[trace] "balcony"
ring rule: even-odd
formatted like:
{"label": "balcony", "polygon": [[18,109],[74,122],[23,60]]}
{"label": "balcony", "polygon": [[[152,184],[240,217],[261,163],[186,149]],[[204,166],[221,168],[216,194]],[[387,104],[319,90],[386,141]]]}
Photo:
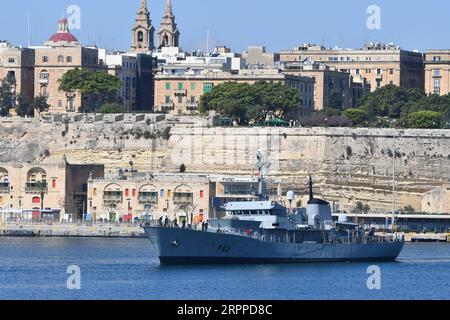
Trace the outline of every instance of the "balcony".
{"label": "balcony", "polygon": [[123,201],[123,197],[122,193],[105,193],[103,196],[103,200],[105,204],[116,203],[122,203]]}
{"label": "balcony", "polygon": [[162,112],[163,111],[167,111],[174,110],[175,108],[174,103],[172,102],[166,102],[161,105]]}
{"label": "balcony", "polygon": [[179,205],[192,204],[193,202],[193,194],[174,194],[173,203]]}
{"label": "balcony", "polygon": [[47,193],[48,191],[48,186],[47,182],[43,181],[39,182],[27,182],[26,184],[25,191],[28,193]]}
{"label": "balcony", "polygon": [[139,204],[156,204],[158,203],[158,199],[157,195],[140,195],[139,194],[138,199]]}
{"label": "balcony", "polygon": [[190,111],[193,111],[198,110],[199,107],[199,103],[197,102],[187,102],[186,105],[186,109]]}
{"label": "balcony", "polygon": [[174,90],[174,95],[177,96],[186,96],[187,94],[187,90],[185,89],[178,89]]}
{"label": "balcony", "polygon": [[10,183],[8,182],[0,182],[0,193],[9,193],[10,191]]}

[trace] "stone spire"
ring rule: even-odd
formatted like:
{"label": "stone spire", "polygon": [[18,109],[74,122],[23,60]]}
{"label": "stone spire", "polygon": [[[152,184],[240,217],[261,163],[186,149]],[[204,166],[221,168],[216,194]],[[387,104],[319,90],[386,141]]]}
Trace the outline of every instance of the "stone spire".
{"label": "stone spire", "polygon": [[173,17],[172,9],[171,0],[166,0],[166,6],[165,15],[168,16]]}
{"label": "stone spire", "polygon": [[140,7],[136,18],[135,23],[132,29],[132,44],[131,48],[133,52],[142,53],[148,52],[154,50],[154,34],[155,30],[150,19],[150,13],[148,9],[147,2],[146,0],[140,0]]}
{"label": "stone spire", "polygon": [[141,0],[140,10],[148,12],[146,11],[148,11],[147,2],[146,0]]}
{"label": "stone spire", "polygon": [[159,32],[158,33],[158,48],[165,47],[179,47],[179,41],[180,33],[178,29],[175,21],[175,17],[173,14],[171,0],[166,0],[166,7],[165,14],[162,20]]}

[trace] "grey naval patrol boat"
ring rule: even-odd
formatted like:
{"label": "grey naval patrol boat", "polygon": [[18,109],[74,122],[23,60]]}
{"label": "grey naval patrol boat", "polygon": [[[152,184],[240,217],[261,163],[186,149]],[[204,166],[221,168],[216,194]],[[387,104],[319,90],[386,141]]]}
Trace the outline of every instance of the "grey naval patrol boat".
{"label": "grey naval patrol boat", "polygon": [[330,262],[376,261],[393,261],[398,257],[404,245],[403,239],[394,234],[385,237],[375,236],[375,228],[367,232],[342,217],[337,222],[333,222],[331,208],[328,202],[314,198],[312,178],[309,183],[309,201],[307,207],[298,209],[293,214],[284,206],[276,202],[268,201],[264,191],[261,156],[258,152],[259,168],[259,201],[231,202],[225,204],[226,216],[221,219],[210,219],[207,225],[201,231],[175,226],[147,225],[144,229],[157,253],[161,264],[194,264],[279,263]]}

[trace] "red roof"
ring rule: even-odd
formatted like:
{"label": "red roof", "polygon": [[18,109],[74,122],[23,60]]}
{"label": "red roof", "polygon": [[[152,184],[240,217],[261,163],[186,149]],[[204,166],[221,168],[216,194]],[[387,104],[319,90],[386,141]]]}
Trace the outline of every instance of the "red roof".
{"label": "red roof", "polygon": [[52,42],[78,42],[78,40],[70,33],[63,32],[59,32],[50,37],[49,41]]}

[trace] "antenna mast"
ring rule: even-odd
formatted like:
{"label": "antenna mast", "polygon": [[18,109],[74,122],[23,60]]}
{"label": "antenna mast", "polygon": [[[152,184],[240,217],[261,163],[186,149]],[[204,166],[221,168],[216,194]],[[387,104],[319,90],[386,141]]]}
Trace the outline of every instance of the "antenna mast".
{"label": "antenna mast", "polygon": [[264,185],[263,168],[264,164],[263,157],[261,151],[258,151],[257,153],[258,165],[258,195],[261,201],[265,200],[266,198],[266,196],[264,190]]}
{"label": "antenna mast", "polygon": [[30,23],[30,14],[28,10],[27,15],[27,36],[28,48],[31,47],[31,40]]}
{"label": "antenna mast", "polygon": [[396,135],[394,131],[393,139],[394,143],[393,152],[393,196],[392,218],[392,229],[394,232],[394,228],[396,224],[395,218],[396,202],[396,177],[396,162],[395,164],[396,158]]}

